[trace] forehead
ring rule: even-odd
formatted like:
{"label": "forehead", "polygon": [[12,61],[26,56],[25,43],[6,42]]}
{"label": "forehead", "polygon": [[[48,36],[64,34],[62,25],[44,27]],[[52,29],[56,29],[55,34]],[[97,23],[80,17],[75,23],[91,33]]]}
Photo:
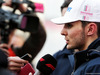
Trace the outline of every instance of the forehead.
{"label": "forehead", "polygon": [[82,22],[80,21],[74,21],[76,22],[65,23],[65,25],[69,24],[76,25],[82,25]]}

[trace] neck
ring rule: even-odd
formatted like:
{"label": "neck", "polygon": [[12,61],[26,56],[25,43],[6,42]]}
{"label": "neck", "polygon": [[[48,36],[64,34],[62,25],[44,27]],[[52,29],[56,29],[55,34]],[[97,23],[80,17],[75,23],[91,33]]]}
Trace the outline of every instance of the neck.
{"label": "neck", "polygon": [[90,38],[92,37],[86,38],[85,42],[84,47],[79,50],[79,51],[86,50],[91,43],[99,37],[94,36],[96,37],[92,38],[94,37]]}

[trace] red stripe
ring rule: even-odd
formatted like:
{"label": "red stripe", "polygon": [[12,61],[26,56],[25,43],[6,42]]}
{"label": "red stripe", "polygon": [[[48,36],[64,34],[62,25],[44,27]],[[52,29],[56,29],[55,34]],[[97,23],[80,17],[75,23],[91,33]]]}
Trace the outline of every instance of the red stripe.
{"label": "red stripe", "polygon": [[46,64],[46,66],[52,68],[50,69],[55,70],[55,67],[54,66],[50,64]]}
{"label": "red stripe", "polygon": [[40,61],[45,61],[45,59],[41,58]]}

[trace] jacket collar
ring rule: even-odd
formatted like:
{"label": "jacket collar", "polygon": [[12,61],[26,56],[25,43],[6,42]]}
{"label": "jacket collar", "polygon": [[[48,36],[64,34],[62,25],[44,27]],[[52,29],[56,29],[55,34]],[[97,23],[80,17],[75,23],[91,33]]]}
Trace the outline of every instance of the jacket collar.
{"label": "jacket collar", "polygon": [[76,53],[75,52],[74,58],[75,56],[75,70],[82,64],[85,62],[86,62],[98,56],[100,56],[100,51],[95,49],[100,46],[100,38],[99,38],[97,39],[93,42],[91,43],[87,49],[87,50],[80,51]]}
{"label": "jacket collar", "polygon": [[74,53],[74,50],[68,50],[66,47],[66,45],[60,53],[60,55],[70,55]]}
{"label": "jacket collar", "polygon": [[99,38],[92,42],[87,49],[87,50],[92,49],[96,49],[100,44],[100,36]]}

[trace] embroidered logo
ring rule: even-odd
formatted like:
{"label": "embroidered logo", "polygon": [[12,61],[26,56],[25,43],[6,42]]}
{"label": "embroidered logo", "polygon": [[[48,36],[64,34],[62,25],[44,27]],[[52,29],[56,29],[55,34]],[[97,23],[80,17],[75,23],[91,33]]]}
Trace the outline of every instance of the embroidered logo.
{"label": "embroidered logo", "polygon": [[67,11],[70,12],[72,8],[73,7],[68,7]]}
{"label": "embroidered logo", "polygon": [[83,14],[83,19],[85,20],[89,20],[89,17],[94,15],[93,14],[93,13],[90,12],[91,8],[91,7],[87,5],[84,7],[84,11],[79,12],[81,13],[82,16]]}

